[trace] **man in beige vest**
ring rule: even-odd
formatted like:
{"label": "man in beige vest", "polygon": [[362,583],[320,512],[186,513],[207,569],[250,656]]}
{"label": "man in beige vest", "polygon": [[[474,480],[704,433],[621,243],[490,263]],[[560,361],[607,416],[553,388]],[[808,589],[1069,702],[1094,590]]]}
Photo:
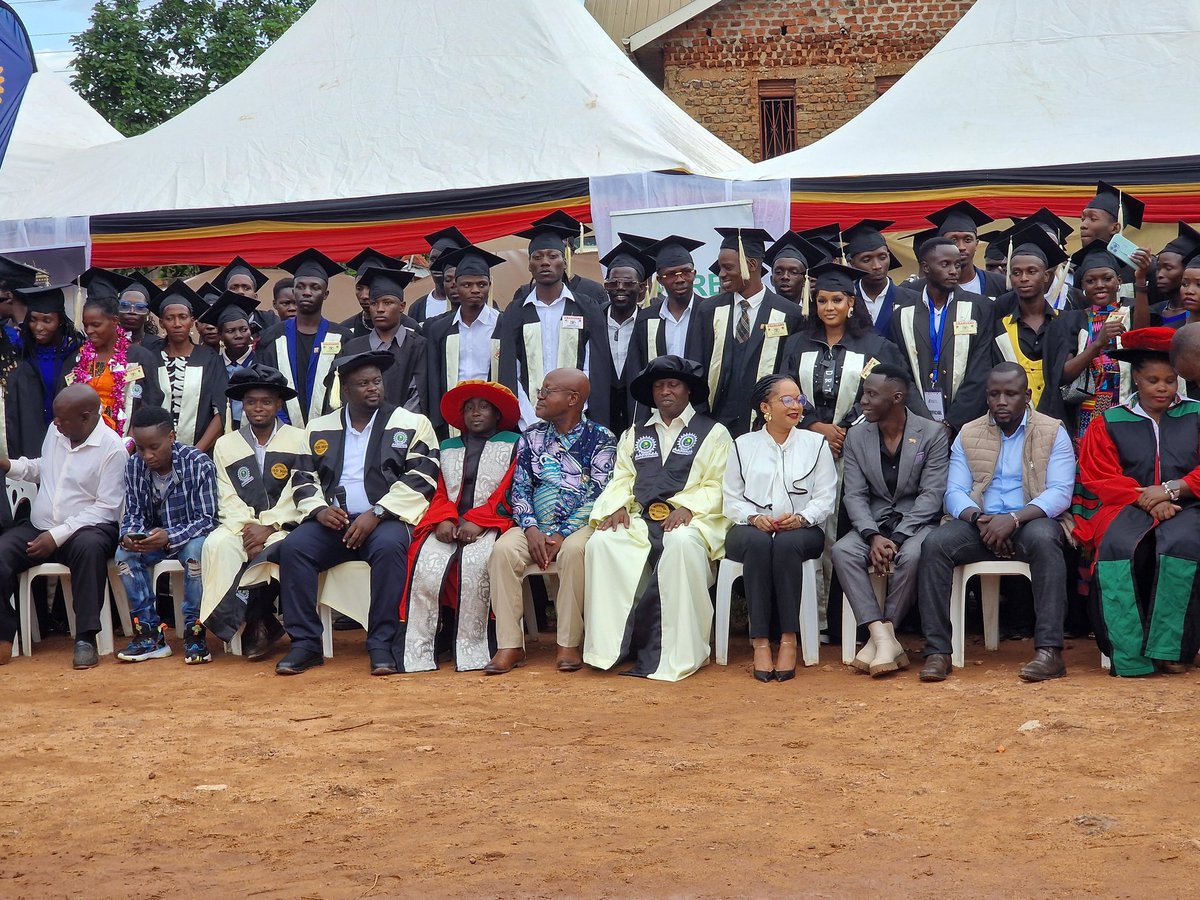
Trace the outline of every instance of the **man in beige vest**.
{"label": "man in beige vest", "polygon": [[926,663],[920,674],[921,681],[943,681],[951,671],[950,593],[954,567],[972,562],[1011,558],[1029,563],[1036,616],[1034,659],[1019,672],[1024,681],[1037,682],[1066,675],[1061,653],[1066,602],[1066,565],[1063,551],[1074,523],[1069,512],[1074,484],[1075,460],[1070,440],[1061,422],[1028,408],[1031,396],[1025,371],[1016,363],[1004,362],[991,369],[986,388],[988,414],[965,424],[952,445],[945,506],[949,518],[927,536],[923,544],[919,582],[919,606],[926,639]]}

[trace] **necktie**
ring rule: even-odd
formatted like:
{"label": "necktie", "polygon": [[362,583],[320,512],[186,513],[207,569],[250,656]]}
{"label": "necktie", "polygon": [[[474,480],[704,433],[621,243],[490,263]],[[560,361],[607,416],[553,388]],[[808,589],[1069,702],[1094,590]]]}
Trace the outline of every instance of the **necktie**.
{"label": "necktie", "polygon": [[750,329],[749,314],[750,304],[748,300],[742,299],[739,303],[741,311],[736,327],[735,336],[736,341],[740,344],[744,343],[749,339]]}

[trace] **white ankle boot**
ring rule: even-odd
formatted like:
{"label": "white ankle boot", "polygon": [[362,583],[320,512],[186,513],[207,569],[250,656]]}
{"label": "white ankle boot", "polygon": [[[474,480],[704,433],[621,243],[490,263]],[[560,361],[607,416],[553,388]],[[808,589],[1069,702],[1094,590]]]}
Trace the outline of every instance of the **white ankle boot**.
{"label": "white ankle boot", "polygon": [[869,668],[870,675],[874,677],[908,667],[908,660],[904,650],[895,637],[894,628],[892,622],[873,622],[869,626],[876,648],[875,656]]}

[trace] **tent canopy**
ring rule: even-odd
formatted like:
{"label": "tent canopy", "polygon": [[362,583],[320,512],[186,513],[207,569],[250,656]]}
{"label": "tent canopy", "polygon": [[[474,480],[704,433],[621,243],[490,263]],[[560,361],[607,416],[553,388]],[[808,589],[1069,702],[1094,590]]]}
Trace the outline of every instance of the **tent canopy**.
{"label": "tent canopy", "polygon": [[[437,225],[428,219],[445,210],[461,217],[526,206],[519,219],[585,194],[587,176],[674,169],[709,175],[744,166],[747,161],[697,124],[648,81],[607,37],[581,4],[550,0],[321,0],[237,78],[164,124],[141,136],[72,154],[9,215],[23,217],[71,215],[113,216],[96,228],[96,257],[115,264],[103,245],[129,241],[128,232],[171,231],[198,225],[225,229],[224,236],[263,233],[244,229],[246,222],[323,226],[299,238],[276,232],[237,251],[255,261],[279,259],[292,247],[314,243],[341,259],[365,243],[395,252],[422,250],[419,234]],[[168,252],[195,262],[221,262],[230,246],[213,250],[211,229],[195,254],[179,244],[199,235],[173,235]],[[472,239],[508,233],[516,220],[489,221],[485,214]],[[392,227],[387,234],[360,233],[348,238],[356,225],[383,223]],[[413,229],[396,231],[396,222],[422,219]],[[168,260],[148,251],[146,262]]]}

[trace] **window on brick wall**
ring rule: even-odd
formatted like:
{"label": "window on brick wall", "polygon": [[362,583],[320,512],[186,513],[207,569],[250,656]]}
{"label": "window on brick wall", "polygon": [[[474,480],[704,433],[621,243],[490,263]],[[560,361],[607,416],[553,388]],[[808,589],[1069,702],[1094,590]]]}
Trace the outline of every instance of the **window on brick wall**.
{"label": "window on brick wall", "polygon": [[796,102],[796,84],[794,80],[763,80],[758,83],[760,123],[760,142],[761,158],[766,159],[787,153],[797,149]]}
{"label": "window on brick wall", "polygon": [[899,75],[890,75],[888,76],[879,76],[875,78],[875,89],[877,98],[881,96],[897,83],[901,76]]}

